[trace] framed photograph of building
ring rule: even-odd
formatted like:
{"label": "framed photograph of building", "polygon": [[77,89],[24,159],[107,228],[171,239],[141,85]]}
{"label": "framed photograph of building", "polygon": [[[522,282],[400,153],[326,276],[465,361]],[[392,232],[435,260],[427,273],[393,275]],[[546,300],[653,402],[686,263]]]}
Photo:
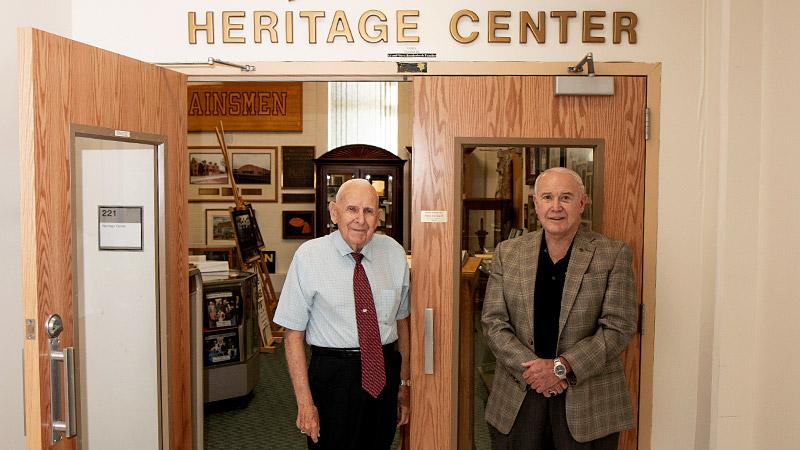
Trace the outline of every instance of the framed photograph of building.
{"label": "framed photograph of building", "polygon": [[314,211],[283,211],[282,230],[282,239],[310,239],[314,237]]}
{"label": "framed photograph of building", "polygon": [[252,153],[232,152],[232,170],[234,181],[239,185],[266,185],[271,184],[272,176],[272,154],[268,152],[258,153]]}
{"label": "framed photograph of building", "polygon": [[190,150],[189,156],[190,172],[190,185],[224,185],[228,184],[228,177],[227,170],[222,153],[220,152],[213,153],[204,151],[195,153]]}
{"label": "framed photograph of building", "polygon": [[209,246],[235,246],[235,237],[233,227],[229,210],[217,209],[206,209],[206,244]]}
{"label": "framed photograph of building", "polygon": [[276,147],[254,146],[228,146],[231,168],[226,165],[220,149],[216,146],[189,147],[189,173],[188,198],[190,202],[205,201],[216,201],[233,202],[234,198],[229,176],[233,177],[240,191],[243,200],[249,202],[278,202],[277,187],[280,177],[277,157],[278,151]]}

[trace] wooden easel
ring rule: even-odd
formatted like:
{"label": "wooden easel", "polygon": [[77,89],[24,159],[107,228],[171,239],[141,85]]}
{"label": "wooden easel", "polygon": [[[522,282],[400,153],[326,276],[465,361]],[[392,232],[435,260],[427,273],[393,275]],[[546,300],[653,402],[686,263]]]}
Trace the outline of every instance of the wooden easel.
{"label": "wooden easel", "polygon": [[[263,353],[271,353],[275,351],[275,344],[279,344],[283,338],[284,329],[274,324],[273,317],[277,306],[278,300],[267,269],[266,263],[263,259],[260,252],[258,256],[245,260],[242,255],[238,240],[236,246],[243,269],[254,268],[259,278],[261,295],[258,300],[258,322],[262,345],[258,350]],[[219,127],[215,127],[217,137],[227,170],[228,177],[232,188],[236,210],[245,210],[250,209],[249,203],[244,203],[233,176],[230,160],[224,134],[224,128],[220,120]],[[262,241],[264,237],[258,236]],[[264,250],[259,247],[259,251]]]}

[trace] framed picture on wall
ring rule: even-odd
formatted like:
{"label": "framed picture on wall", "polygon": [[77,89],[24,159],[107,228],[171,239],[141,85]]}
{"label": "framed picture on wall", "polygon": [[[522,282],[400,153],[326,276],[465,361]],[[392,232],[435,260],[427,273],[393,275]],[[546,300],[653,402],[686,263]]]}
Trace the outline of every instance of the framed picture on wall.
{"label": "framed picture on wall", "polygon": [[229,176],[233,177],[241,193],[243,200],[250,202],[278,202],[277,185],[280,178],[277,157],[278,151],[276,147],[258,146],[228,146],[231,168],[226,165],[220,149],[216,146],[194,146],[188,148],[189,156],[189,176],[188,196],[189,202],[208,201],[216,201],[233,202],[234,198]]}
{"label": "framed picture on wall", "polygon": [[232,172],[234,180],[238,185],[269,185],[272,181],[272,154],[266,151],[253,153],[232,152],[231,157]]}
{"label": "framed picture on wall", "polygon": [[314,164],[313,160],[315,152],[315,147],[311,146],[282,146],[281,151],[282,165],[283,169],[282,176],[282,189],[310,189],[314,187]]}
{"label": "framed picture on wall", "polygon": [[206,244],[209,246],[235,246],[235,238],[230,213],[227,209],[206,209]]}
{"label": "framed picture on wall", "polygon": [[190,172],[190,185],[224,185],[228,184],[228,177],[227,170],[222,153],[220,152],[213,153],[204,151],[199,151],[194,153],[190,150],[189,156]]}
{"label": "framed picture on wall", "polygon": [[283,233],[282,235],[283,239],[310,239],[314,237],[314,211],[283,211],[282,229]]}

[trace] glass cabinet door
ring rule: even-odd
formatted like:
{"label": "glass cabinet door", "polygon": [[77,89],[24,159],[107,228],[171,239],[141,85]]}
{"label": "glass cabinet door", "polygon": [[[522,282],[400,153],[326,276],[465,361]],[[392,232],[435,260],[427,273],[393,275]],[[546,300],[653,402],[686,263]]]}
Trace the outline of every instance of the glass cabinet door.
{"label": "glass cabinet door", "polygon": [[394,177],[394,170],[390,169],[372,168],[363,169],[363,177],[369,181],[375,189],[378,195],[378,221],[376,233],[394,236],[393,229],[393,225],[395,222],[396,209],[395,205],[396,187]]}
{"label": "glass cabinet door", "polygon": [[335,200],[339,187],[345,182],[358,176],[358,169],[349,170],[341,168],[324,169],[325,197],[325,203],[321,209],[323,213],[319,220],[323,220],[324,228],[324,234],[329,234],[338,228],[332,221],[327,208],[328,203]]}

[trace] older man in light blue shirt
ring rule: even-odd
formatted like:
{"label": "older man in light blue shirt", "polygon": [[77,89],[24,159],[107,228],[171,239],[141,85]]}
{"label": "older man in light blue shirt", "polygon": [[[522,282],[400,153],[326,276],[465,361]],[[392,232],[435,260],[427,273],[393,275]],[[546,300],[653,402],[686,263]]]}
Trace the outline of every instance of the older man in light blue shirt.
{"label": "older man in light blue shirt", "polygon": [[[333,222],[338,225],[339,230],[329,235],[304,243],[295,254],[282,290],[274,321],[288,329],[285,335],[286,356],[298,406],[297,425],[301,432],[308,435],[308,447],[315,449],[390,449],[396,426],[407,423],[409,418],[409,366],[408,362],[409,320],[409,272],[403,248],[391,238],[374,234],[378,218],[378,196],[367,180],[355,179],[343,184],[329,208]],[[375,398],[362,389],[360,348],[354,296],[354,273],[356,258],[360,259],[371,291],[385,363],[385,386]],[[304,340],[313,348],[311,362],[307,366]]]}

